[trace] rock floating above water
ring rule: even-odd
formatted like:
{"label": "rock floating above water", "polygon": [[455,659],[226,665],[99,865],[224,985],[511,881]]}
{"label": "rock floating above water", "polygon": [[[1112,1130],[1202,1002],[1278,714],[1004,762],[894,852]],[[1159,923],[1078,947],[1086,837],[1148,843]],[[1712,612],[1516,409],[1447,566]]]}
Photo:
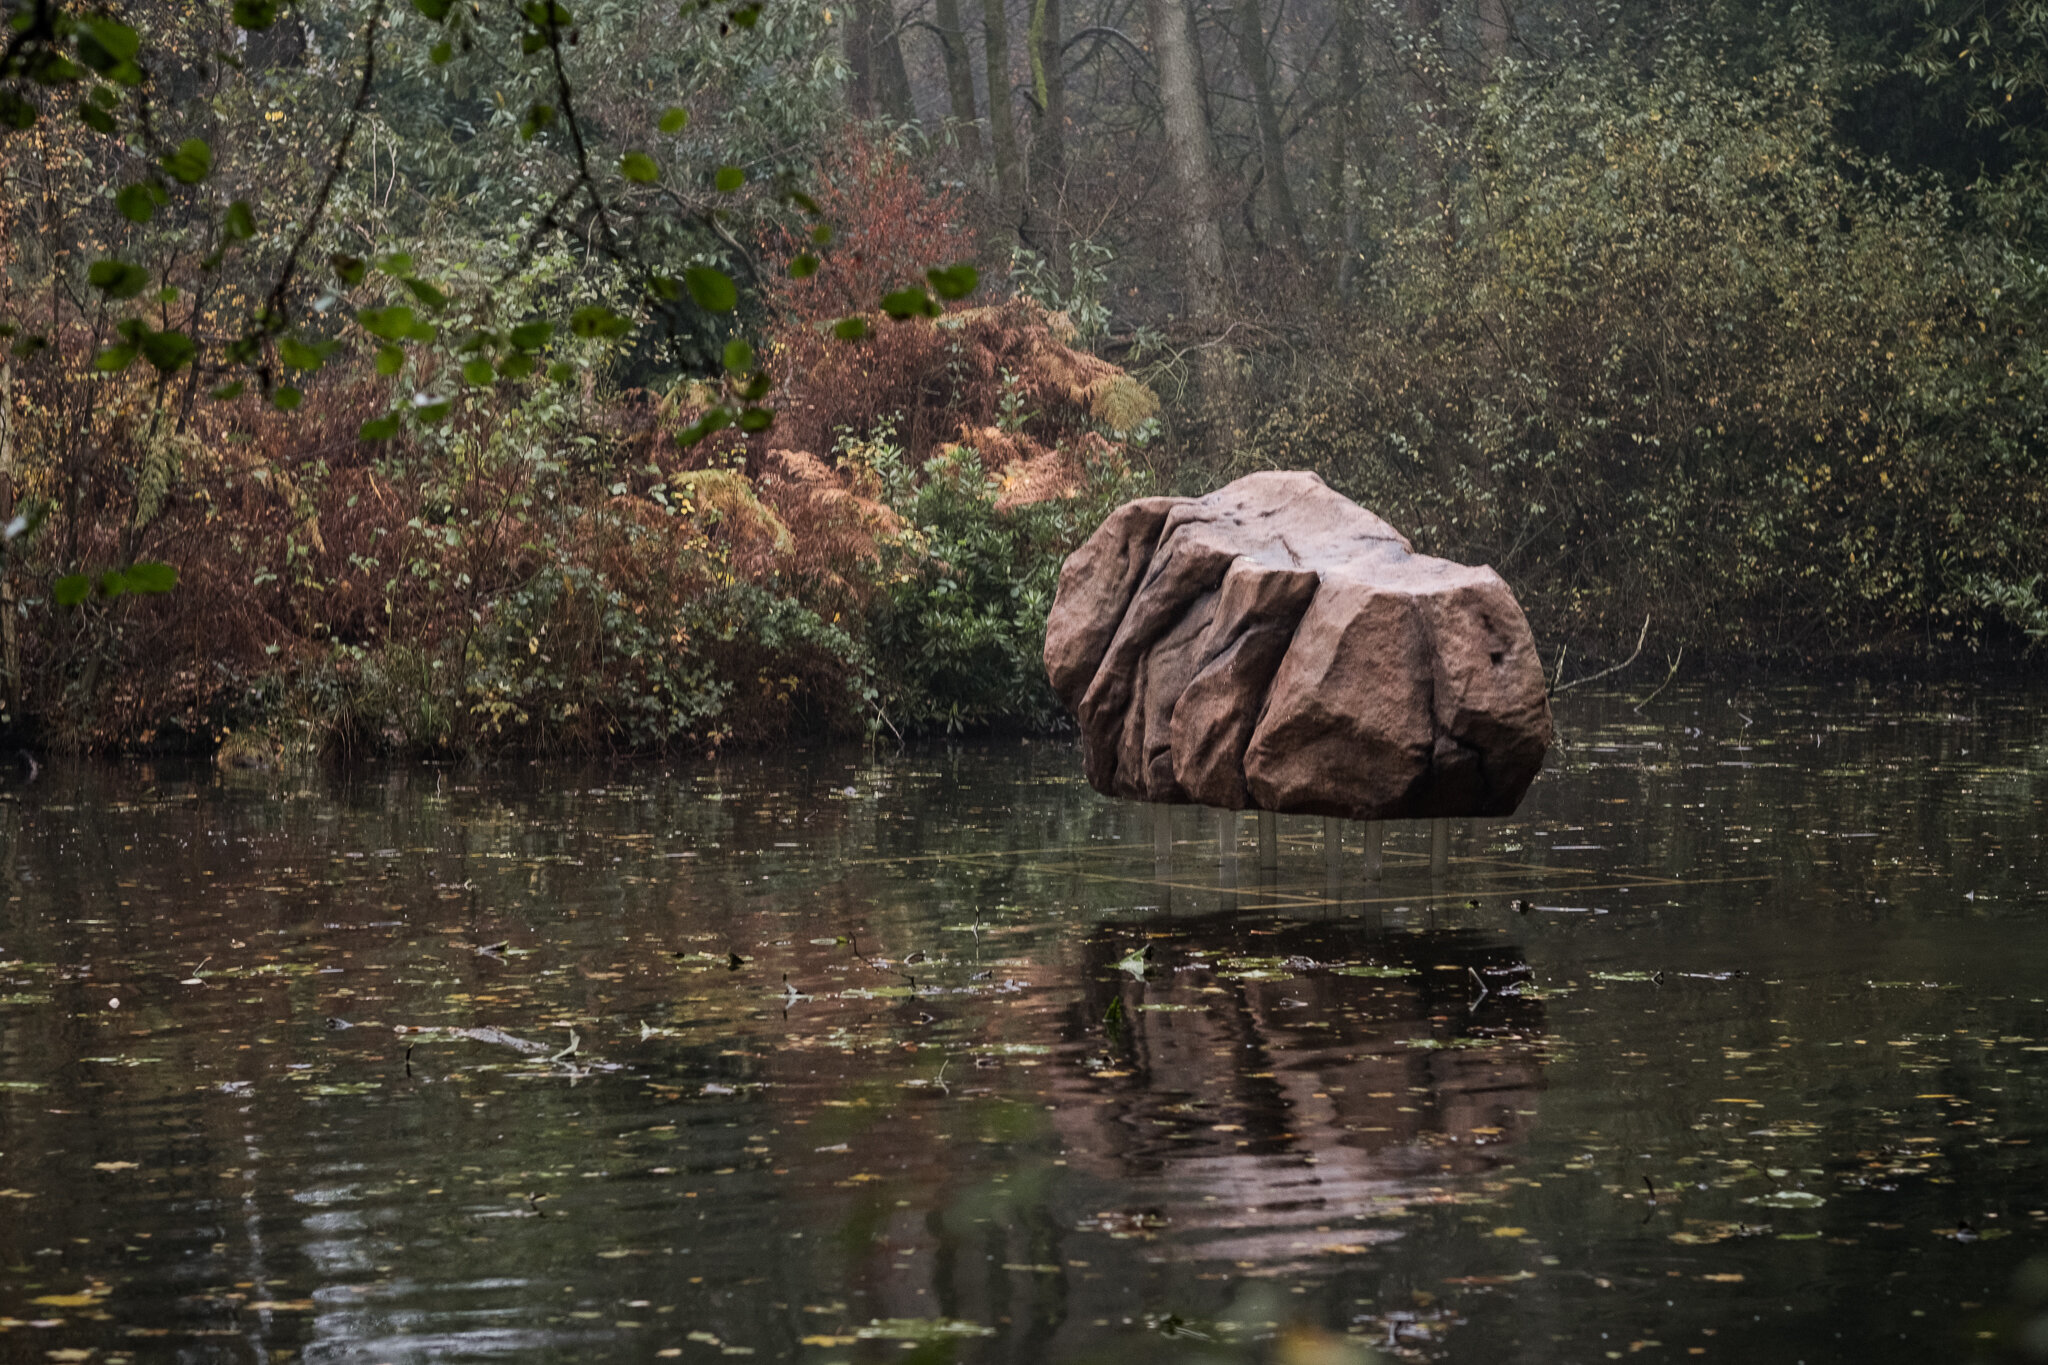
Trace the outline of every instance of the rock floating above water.
{"label": "rock floating above water", "polygon": [[1132,799],[1375,819],[1508,815],[1541,767],[1553,733],[1543,676],[1525,616],[1495,571],[1416,554],[1401,533],[1306,472],[1252,474],[1201,498],[1146,498],[1122,506],[1064,563],[1043,652],[1052,686],[1081,725],[1087,779],[1102,793]]}

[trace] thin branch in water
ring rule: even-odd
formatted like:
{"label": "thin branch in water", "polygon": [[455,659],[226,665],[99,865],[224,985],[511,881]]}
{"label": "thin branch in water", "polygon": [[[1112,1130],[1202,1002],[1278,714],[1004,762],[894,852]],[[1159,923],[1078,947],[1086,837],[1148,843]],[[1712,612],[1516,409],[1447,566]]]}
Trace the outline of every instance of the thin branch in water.
{"label": "thin branch in water", "polygon": [[[1616,673],[1632,665],[1642,652],[1651,620],[1647,613],[1634,650],[1628,658],[1618,664],[1586,677],[1574,680],[1569,684],[1554,685],[1552,691],[1553,695]],[[1560,659],[1560,674],[1562,663],[1562,653]]]}
{"label": "thin branch in water", "polygon": [[1666,679],[1642,699],[1635,703],[1633,709],[1636,713],[1640,714],[1644,706],[1662,692],[1675,677],[1683,656],[1682,644],[1671,662]]}

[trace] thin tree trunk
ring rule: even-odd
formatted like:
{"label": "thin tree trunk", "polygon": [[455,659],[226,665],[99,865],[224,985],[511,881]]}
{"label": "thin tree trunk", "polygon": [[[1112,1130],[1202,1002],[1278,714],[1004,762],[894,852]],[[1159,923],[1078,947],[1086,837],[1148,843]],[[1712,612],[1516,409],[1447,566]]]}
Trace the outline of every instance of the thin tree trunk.
{"label": "thin tree trunk", "polygon": [[1188,314],[1194,330],[1209,337],[1197,351],[1192,375],[1196,391],[1189,442],[1214,464],[1224,458],[1236,438],[1241,404],[1237,356],[1224,342],[1229,296],[1221,231],[1212,184],[1213,151],[1203,98],[1199,55],[1185,0],[1146,0],[1167,148],[1169,216],[1176,220],[1184,253],[1183,265]]}
{"label": "thin tree trunk", "polygon": [[958,0],[934,0],[934,15],[942,45],[951,116],[963,149],[971,162],[979,162],[982,154],[981,141],[970,56]]}
{"label": "thin tree trunk", "polygon": [[1419,224],[1435,221],[1443,230],[1446,242],[1450,241],[1451,212],[1442,155],[1441,140],[1447,95],[1442,82],[1442,22],[1443,0],[1407,0],[1407,15],[1413,47],[1409,63],[1408,91],[1411,108],[1412,143],[1410,156]]}
{"label": "thin tree trunk", "polygon": [[1505,54],[1512,34],[1512,17],[1507,0],[1477,0],[1476,24],[1485,74],[1491,80]]}
{"label": "thin tree trunk", "polygon": [[847,36],[847,55],[854,74],[854,101],[856,113],[869,117],[879,115],[903,124],[915,120],[915,108],[900,42],[892,0],[853,0],[853,13]]}
{"label": "thin tree trunk", "polygon": [[1360,106],[1362,95],[1360,76],[1363,41],[1362,27],[1354,5],[1338,5],[1336,22],[1339,83],[1337,144],[1331,167],[1335,217],[1341,225],[1342,245],[1332,291],[1341,299],[1351,296],[1360,262],[1362,216],[1359,191],[1353,167],[1360,154],[1362,140]]}
{"label": "thin tree trunk", "polygon": [[1223,314],[1228,300],[1221,229],[1214,213],[1211,143],[1201,90],[1198,58],[1184,0],[1146,0],[1158,75],[1167,152],[1171,216],[1177,219],[1185,255],[1183,265],[1188,314],[1199,321],[1212,322]]}
{"label": "thin tree trunk", "polygon": [[1240,61],[1250,85],[1259,129],[1265,195],[1271,228],[1279,235],[1286,251],[1297,261],[1305,257],[1305,243],[1302,225],[1294,203],[1285,168],[1285,144],[1274,98],[1271,63],[1268,54],[1260,0],[1236,0],[1237,37]]}
{"label": "thin tree trunk", "polygon": [[[4,668],[6,696],[11,719],[18,716],[23,694],[12,568],[13,553],[0,549],[0,668]],[[15,514],[16,467],[12,394],[13,370],[11,358],[0,356],[0,525],[10,522]]]}
{"label": "thin tree trunk", "polygon": [[1029,235],[1034,248],[1057,264],[1064,264],[1064,244],[1061,238],[1059,204],[1065,189],[1065,98],[1062,52],[1062,9],[1060,0],[1034,0],[1027,40],[1032,74],[1033,118],[1029,173]]}
{"label": "thin tree trunk", "polygon": [[991,150],[994,163],[1001,216],[1008,222],[1020,198],[1020,170],[1008,43],[1008,17],[1004,0],[982,0],[984,24]]}

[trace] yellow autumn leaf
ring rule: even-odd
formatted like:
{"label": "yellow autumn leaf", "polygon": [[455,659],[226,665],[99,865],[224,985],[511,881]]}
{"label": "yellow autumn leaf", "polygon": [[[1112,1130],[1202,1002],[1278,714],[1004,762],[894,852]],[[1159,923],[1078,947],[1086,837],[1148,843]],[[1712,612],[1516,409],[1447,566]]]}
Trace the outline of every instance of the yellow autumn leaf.
{"label": "yellow autumn leaf", "polygon": [[64,1308],[72,1308],[92,1306],[97,1300],[95,1295],[89,1293],[48,1295],[33,1298],[30,1302],[37,1305]]}
{"label": "yellow autumn leaf", "polygon": [[1491,1235],[1496,1237],[1511,1238],[1521,1237],[1527,1235],[1527,1228],[1515,1226],[1497,1226],[1491,1230]]}
{"label": "yellow autumn leaf", "polygon": [[94,1169],[109,1172],[137,1169],[138,1163],[126,1161],[107,1161],[94,1163]]}

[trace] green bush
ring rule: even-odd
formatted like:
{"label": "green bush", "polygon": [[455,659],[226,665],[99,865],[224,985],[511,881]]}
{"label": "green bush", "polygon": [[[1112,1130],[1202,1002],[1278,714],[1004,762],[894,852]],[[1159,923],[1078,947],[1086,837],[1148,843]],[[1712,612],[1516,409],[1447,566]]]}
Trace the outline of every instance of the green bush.
{"label": "green bush", "polygon": [[1851,155],[1834,138],[1833,58],[1817,40],[1749,79],[1731,78],[1702,42],[1676,41],[1648,71],[1615,58],[1536,76],[1510,72],[1484,96],[1459,149],[1454,227],[1390,232],[1352,334],[1297,373],[1243,453],[1244,467],[1313,467],[1436,553],[1493,564],[1515,585],[1541,634],[1626,647],[1649,615],[1659,640],[1733,654],[1837,654],[1975,639],[1990,612],[2026,613],[2017,596],[2048,520],[2039,454],[2041,353],[2008,298],[2008,260],[1960,234],[1942,193]]}

